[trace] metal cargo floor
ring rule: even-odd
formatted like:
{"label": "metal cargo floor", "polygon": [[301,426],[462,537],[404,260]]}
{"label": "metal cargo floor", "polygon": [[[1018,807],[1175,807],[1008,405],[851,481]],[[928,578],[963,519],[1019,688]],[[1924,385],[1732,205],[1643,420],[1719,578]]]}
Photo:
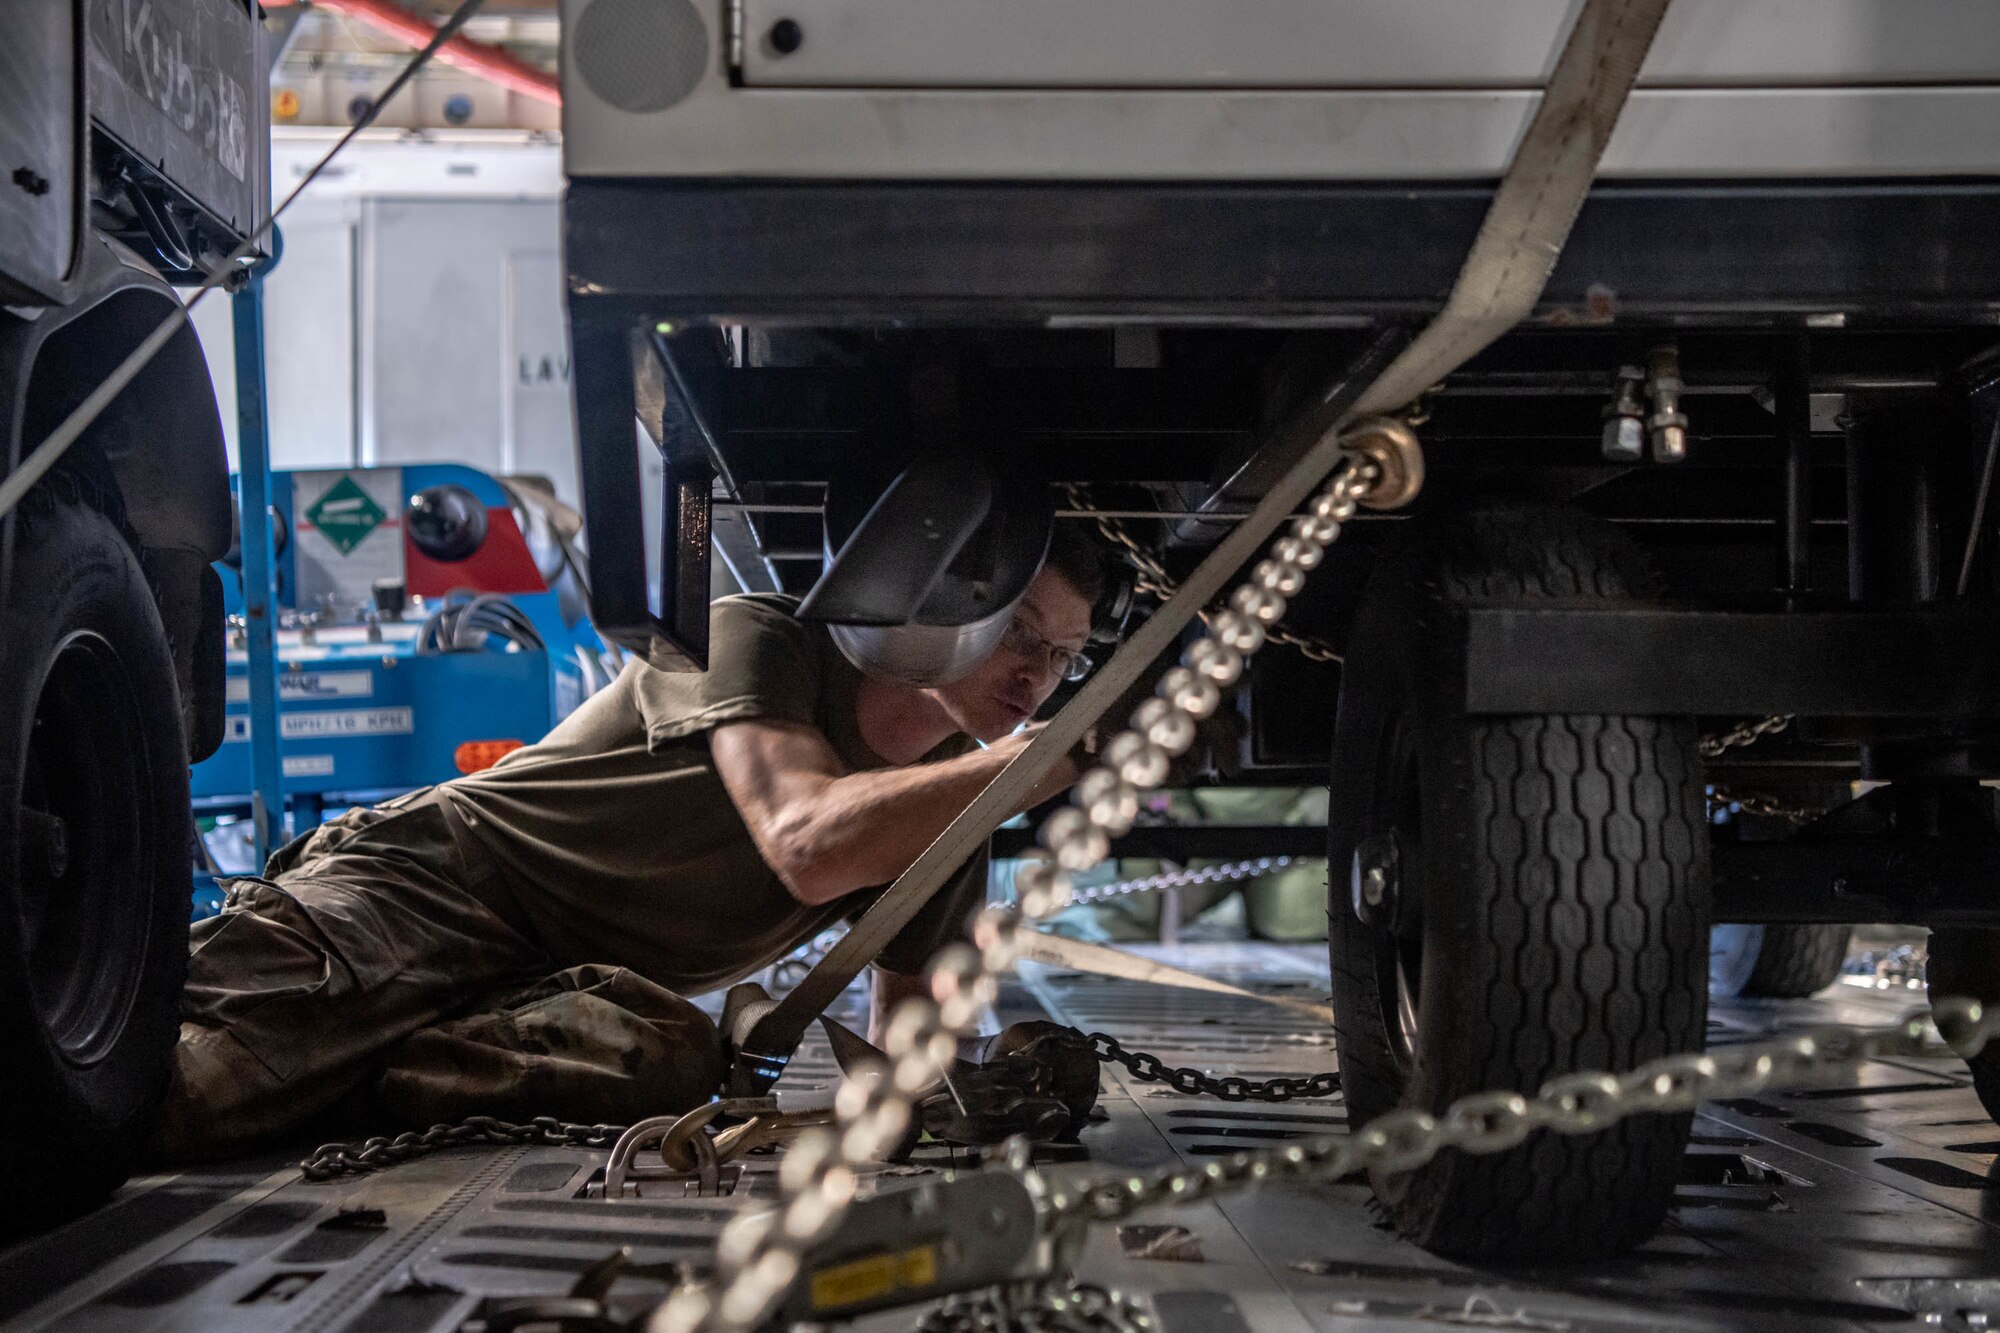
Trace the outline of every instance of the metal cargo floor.
{"label": "metal cargo floor", "polygon": [[[1282,1186],[1140,1218],[1188,1228],[1200,1261],[1131,1257],[1113,1228],[1093,1234],[1081,1272],[1088,1280],[1149,1297],[1164,1333],[1489,1327],[1580,1333],[1726,1329],[1984,1329],[2000,1320],[2000,1130],[1985,1116],[1956,1060],[1871,1063],[1843,1085],[1704,1107],[1669,1227],[1641,1250],[1612,1264],[1476,1270],[1429,1256],[1379,1226],[1364,1183]],[[553,1147],[454,1149],[367,1177],[306,1184],[282,1153],[138,1180],[86,1219],[0,1252],[0,1318],[10,1330],[425,1333],[455,1328],[493,1297],[559,1292],[616,1246],[631,1246],[635,1263],[704,1263],[717,1230],[734,1212],[774,1193],[773,1160],[754,1159],[733,1195],[599,1201],[578,1197],[603,1155]],[[1331,1040],[1316,1021],[1254,1002],[1029,967],[1024,988],[1009,988],[1003,1019],[1043,1012],[1183,1063],[1258,1077],[1330,1067]],[[1340,1101],[1234,1106],[1137,1082],[1112,1067],[1101,1102],[1110,1117],[1084,1134],[1089,1162],[1061,1169],[1116,1171],[1194,1160],[1344,1127]],[[1922,997],[1843,984],[1812,1001],[1720,1003],[1711,1014],[1711,1044],[1746,1040],[1817,1021],[1887,1022]],[[1221,944],[1146,951],[1256,989],[1324,996],[1324,949]],[[927,1148],[908,1166],[884,1171],[878,1189],[971,1159]],[[824,1082],[834,1073],[823,1045],[795,1060],[785,1087]],[[614,1294],[635,1311],[662,1297],[660,1281],[622,1279]],[[913,1314],[873,1316],[867,1329],[908,1328]]]}

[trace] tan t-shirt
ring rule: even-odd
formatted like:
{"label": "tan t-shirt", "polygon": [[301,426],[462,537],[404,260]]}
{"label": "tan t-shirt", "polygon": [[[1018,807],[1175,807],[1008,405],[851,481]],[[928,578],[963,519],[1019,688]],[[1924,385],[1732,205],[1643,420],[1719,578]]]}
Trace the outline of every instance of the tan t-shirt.
{"label": "tan t-shirt", "polygon": [[[723,723],[766,717],[816,726],[852,771],[887,766],[861,739],[854,709],[859,673],[838,653],[825,629],[795,619],[796,599],[760,594],[718,599],[711,608],[710,667],[705,673],[669,673],[635,662],[537,744],[515,751],[489,770],[445,784],[439,789],[504,868],[529,924],[564,965],[596,962],[626,966],[673,990],[697,994],[752,975],[830,925],[866,909],[880,890],[864,890],[816,908],[796,901],[762,859],[711,762],[708,733]],[[895,972],[919,973],[937,947],[962,935],[968,913],[985,899],[986,858],[981,854],[963,868],[883,951],[877,962]],[[924,757],[929,762],[968,752],[975,742],[959,734]]]}

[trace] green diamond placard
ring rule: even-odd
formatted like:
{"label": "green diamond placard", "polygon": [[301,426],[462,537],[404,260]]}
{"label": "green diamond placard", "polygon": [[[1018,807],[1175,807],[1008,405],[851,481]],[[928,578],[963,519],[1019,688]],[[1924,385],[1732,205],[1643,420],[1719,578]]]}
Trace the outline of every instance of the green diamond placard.
{"label": "green diamond placard", "polygon": [[348,555],[387,518],[387,513],[350,477],[342,475],[306,512],[306,517],[344,557]]}

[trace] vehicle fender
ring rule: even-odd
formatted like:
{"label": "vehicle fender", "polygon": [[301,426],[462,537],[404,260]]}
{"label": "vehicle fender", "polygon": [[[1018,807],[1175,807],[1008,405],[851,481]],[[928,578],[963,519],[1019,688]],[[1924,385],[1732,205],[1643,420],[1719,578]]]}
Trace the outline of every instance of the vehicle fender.
{"label": "vehicle fender", "polygon": [[220,743],[223,710],[221,589],[210,563],[226,552],[230,542],[233,506],[222,423],[201,345],[175,290],[133,252],[106,237],[92,235],[79,264],[72,300],[58,308],[0,314],[0,419],[9,425],[4,458],[7,472],[85,399],[164,318],[180,317],[181,328],[73,446],[60,466],[92,479],[115,503],[151,580],[173,651],[192,760],[202,758]]}

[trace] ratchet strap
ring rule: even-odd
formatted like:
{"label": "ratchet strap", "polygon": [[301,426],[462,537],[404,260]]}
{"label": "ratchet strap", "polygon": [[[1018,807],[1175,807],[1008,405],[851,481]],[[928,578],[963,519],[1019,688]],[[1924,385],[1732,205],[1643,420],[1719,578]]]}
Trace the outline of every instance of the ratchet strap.
{"label": "ratchet strap", "polygon": [[1322,1021],[1332,1021],[1329,1004],[1291,996],[1253,991],[1205,975],[1194,973],[1123,949],[1076,940],[1051,932],[1024,932],[1017,950],[1017,959],[1101,976],[1248,999]]}
{"label": "ratchet strap", "polygon": [[[737,1005],[725,1033],[732,1043],[731,1095],[756,1095],[776,1081],[809,1027],[998,825],[1026,804],[1029,793],[1095,722],[1313,492],[1343,458],[1342,428],[1361,417],[1400,410],[1530,314],[1552,271],[1667,6],[1667,0],[1586,0],[1444,306],[1434,320],[1334,420],[1158,609],[882,895],[798,985],[778,1002],[759,997]],[[1282,435],[1269,448],[1301,444]]]}

